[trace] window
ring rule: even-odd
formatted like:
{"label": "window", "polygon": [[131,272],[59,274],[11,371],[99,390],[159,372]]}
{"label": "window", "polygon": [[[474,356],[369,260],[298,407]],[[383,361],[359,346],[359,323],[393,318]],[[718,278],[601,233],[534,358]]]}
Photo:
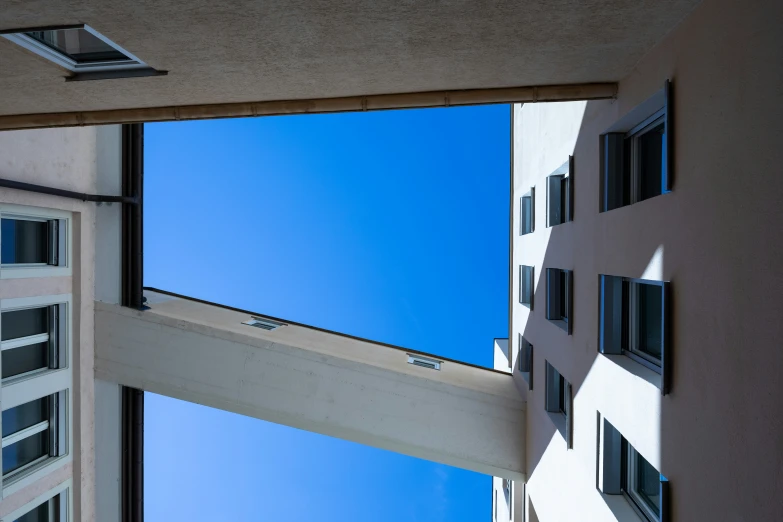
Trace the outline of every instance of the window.
{"label": "window", "polygon": [[70,275],[69,262],[68,233],[70,218],[68,213],[45,209],[39,209],[9,205],[0,205],[0,277],[5,278],[35,277],[59,275],[65,276]]}
{"label": "window", "polygon": [[598,413],[599,429],[599,460],[598,489],[605,494],[624,495],[639,515],[651,522],[665,521],[668,510],[668,481],[606,419]]}
{"label": "window", "polygon": [[[601,211],[606,211],[639,202],[671,191],[672,170],[671,101],[671,93],[670,82],[666,81],[664,91],[639,108],[639,112],[645,116],[632,116],[601,137],[601,168],[602,174]],[[648,106],[657,102],[658,109],[650,115]]]}
{"label": "window", "polygon": [[573,277],[572,271],[552,268],[547,268],[547,306],[546,315],[547,319],[564,329],[570,336],[572,332],[572,299]]}
{"label": "window", "polygon": [[0,417],[0,434],[2,438],[2,454],[0,459],[2,495],[9,495],[25,487],[51,471],[55,463],[63,464],[71,459],[69,448],[69,392],[72,377],[70,369],[70,295],[41,296],[0,300],[0,346],[2,353],[0,368],[2,375],[0,386],[2,413]]}
{"label": "window", "polygon": [[36,375],[47,370],[65,367],[65,352],[63,348],[64,324],[64,304],[48,306],[5,311],[0,316],[0,347],[2,351],[2,377],[3,383]]}
{"label": "window", "polygon": [[519,299],[520,303],[532,310],[533,308],[534,282],[534,267],[530,266],[520,265],[520,289],[519,291],[520,295]]}
{"label": "window", "polygon": [[73,79],[99,79],[103,77],[142,76],[164,74],[153,69],[139,59],[87,25],[73,25],[43,30],[29,30],[7,31],[2,36],[76,74]]}
{"label": "window", "polygon": [[529,390],[533,390],[533,345],[531,344],[520,334],[519,341],[518,368],[524,379],[528,382]]}
{"label": "window", "polygon": [[599,335],[599,350],[606,354],[624,354],[664,376],[662,391],[665,395],[669,390],[668,379],[672,373],[667,370],[671,358],[665,355],[669,348],[668,334],[670,289],[668,282],[654,281],[601,275],[599,280],[600,288]]}
{"label": "window", "polygon": [[49,265],[60,266],[60,249],[59,220],[26,218],[4,217],[0,221],[0,240],[2,240],[2,247],[0,255],[0,262],[4,265],[24,265],[28,266]]}
{"label": "window", "polygon": [[4,483],[43,463],[50,458],[64,454],[65,448],[65,391],[44,397],[2,411],[2,477]]}
{"label": "window", "polygon": [[573,448],[572,441],[572,396],[571,385],[547,360],[546,365],[546,375],[545,408],[557,428],[565,438],[568,449]]}
{"label": "window", "polygon": [[569,160],[565,163],[552,174],[547,177],[547,227],[555,226],[573,220],[573,156],[569,156]]}
{"label": "window", "polygon": [[535,189],[533,186],[528,193],[521,197],[520,202],[520,235],[528,234],[533,232],[535,228]]}
{"label": "window", "polygon": [[13,512],[5,516],[2,520],[12,522],[67,522],[70,520],[69,513],[69,497],[71,481],[69,480],[64,483],[38,497],[32,501]]}
{"label": "window", "polygon": [[436,370],[440,371],[443,361],[415,354],[407,353],[408,363],[425,368]]}
{"label": "window", "polygon": [[509,479],[503,479],[503,488],[509,519],[509,520],[513,520],[513,481]]}

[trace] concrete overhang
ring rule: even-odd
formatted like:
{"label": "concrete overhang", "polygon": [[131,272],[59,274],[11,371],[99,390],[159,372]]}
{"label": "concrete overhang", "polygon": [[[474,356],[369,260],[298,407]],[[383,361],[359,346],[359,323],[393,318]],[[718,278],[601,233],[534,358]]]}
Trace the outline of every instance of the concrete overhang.
{"label": "concrete overhang", "polygon": [[408,363],[411,351],[284,321],[285,326],[269,331],[244,324],[254,314],[145,290],[149,309],[142,311],[96,301],[96,377],[119,384],[450,465],[505,478],[524,480],[525,460],[525,405],[509,374],[442,359],[440,371]]}
{"label": "concrete overhang", "polygon": [[37,2],[16,2],[3,4],[0,31],[6,30],[86,23],[156,69],[168,71],[166,76],[75,82],[64,82],[67,71],[7,40],[0,38],[0,116],[210,105],[291,100],[312,100],[371,95],[616,82],[628,74],[637,61],[695,7],[699,0],[637,1],[614,0],[498,2],[487,0],[469,2],[449,0],[435,3],[390,1],[360,2],[344,0],[322,3],[309,0],[274,2],[243,0],[228,3],[167,1],[140,3],[109,0],[100,3],[71,0],[44,0]]}

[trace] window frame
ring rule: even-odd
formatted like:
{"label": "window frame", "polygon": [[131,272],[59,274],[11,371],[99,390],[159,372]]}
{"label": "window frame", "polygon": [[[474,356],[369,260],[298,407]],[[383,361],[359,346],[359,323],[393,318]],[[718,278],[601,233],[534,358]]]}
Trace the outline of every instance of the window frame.
{"label": "window frame", "polygon": [[3,352],[12,349],[17,350],[43,342],[48,342],[49,358],[49,367],[37,369],[9,377],[0,379],[0,383],[4,386],[42,375],[51,371],[55,371],[67,368],[68,362],[67,321],[68,313],[66,301],[43,305],[0,308],[0,332],[2,327],[2,314],[17,311],[44,308],[48,309],[47,318],[48,325],[47,333],[17,338],[4,341],[0,341],[0,362]]}
{"label": "window frame", "polygon": [[[0,204],[0,219],[12,219],[19,220],[57,222],[56,230],[57,244],[57,264],[0,264],[0,279],[49,277],[66,276],[71,276],[72,270],[72,229],[73,221],[71,212],[50,209],[4,204]],[[3,240],[0,230],[0,248]]]}
{"label": "window frame", "polygon": [[0,522],[9,522],[14,521],[36,509],[41,505],[59,497],[58,504],[59,502],[59,518],[52,518],[52,508],[50,508],[50,520],[58,522],[69,522],[73,520],[72,479],[68,479],[49,490],[39,495],[32,500],[1,518]]}
{"label": "window frame", "polygon": [[[535,187],[533,185],[527,193],[520,197],[520,229],[519,236],[526,235],[535,232]],[[530,216],[529,219],[525,216],[525,199],[529,199]]]}
{"label": "window frame", "polygon": [[633,110],[600,136],[600,171],[599,212],[607,212],[643,201],[640,195],[641,179],[638,149],[639,139],[662,123],[663,133],[661,188],[660,194],[644,199],[650,199],[671,192],[673,188],[674,168],[673,113],[672,83],[667,78],[662,89]]}
{"label": "window frame", "polygon": [[[664,396],[671,392],[672,358],[672,293],[670,281],[663,281],[599,274],[599,306],[598,351],[606,355],[622,355],[661,375],[661,391]],[[661,360],[657,362],[648,354],[642,354],[633,346],[636,335],[633,324],[634,309],[638,304],[633,292],[634,285],[661,286]]]}
{"label": "window frame", "polygon": [[[519,270],[519,303],[528,308],[532,311],[534,306],[535,280],[535,267],[528,265],[520,265]],[[524,301],[525,292],[524,291],[525,286],[529,286],[529,302]],[[525,273],[529,274],[526,281]]]}
{"label": "window frame", "polygon": [[[0,383],[0,401],[2,412],[44,397],[57,395],[56,420],[56,429],[51,432],[57,447],[57,455],[51,455],[38,461],[23,469],[16,470],[4,477],[0,476],[0,496],[5,497],[18,491],[72,460],[72,355],[72,296],[69,294],[0,299],[0,331],[2,331],[2,312],[15,310],[57,305],[61,305],[58,319],[60,346],[59,361],[62,367],[26,376],[16,376]],[[0,455],[0,469],[2,469],[2,455]],[[2,360],[0,356],[0,373],[2,370]],[[2,427],[2,419],[0,415],[0,430]]]}
{"label": "window frame", "polygon": [[[76,24],[72,25],[63,25],[44,27],[37,27],[7,30],[2,31],[1,36],[28,50],[73,73],[120,71],[151,69],[148,65],[136,56],[86,24]],[[128,60],[111,60],[83,63],[77,61],[57,50],[25,34],[31,32],[69,30],[82,29],[125,56]]]}
{"label": "window frame", "polygon": [[573,327],[573,271],[564,269],[554,268],[546,268],[546,282],[547,286],[546,293],[547,298],[546,311],[546,318],[551,322],[567,332],[568,335],[572,335]]}
{"label": "window frame", "polygon": [[[621,488],[624,496],[628,499],[635,511],[641,515],[649,522],[660,522],[661,518],[660,513],[656,515],[645,501],[637,490],[638,485],[636,482],[636,456],[644,458],[625,438],[622,438],[621,461]],[[660,488],[659,490],[659,503],[658,510],[662,511],[660,501]],[[660,483],[660,471],[659,473],[659,485]],[[650,462],[645,459],[648,464]]]}
{"label": "window frame", "polygon": [[670,522],[670,495],[668,479],[661,474],[660,470],[645,459],[659,474],[659,515],[655,515],[642,499],[636,499],[633,489],[633,485],[629,486],[629,474],[635,470],[628,467],[634,453],[644,457],[601,413],[597,411],[597,450],[596,489],[605,495],[622,495],[636,514],[643,520],[650,522]]}
{"label": "window frame", "polygon": [[546,185],[547,191],[546,224],[547,228],[549,228],[573,221],[574,215],[574,185],[573,181],[574,167],[574,157],[569,155],[568,160],[562,165],[547,177]]}
{"label": "window frame", "polygon": [[529,390],[533,390],[534,348],[532,344],[520,333],[518,339],[518,369],[524,379],[527,381]]}
{"label": "window frame", "polygon": [[545,363],[545,377],[546,381],[545,390],[545,409],[553,423],[564,438],[566,442],[567,449],[573,449],[573,392],[570,382],[547,360]]}

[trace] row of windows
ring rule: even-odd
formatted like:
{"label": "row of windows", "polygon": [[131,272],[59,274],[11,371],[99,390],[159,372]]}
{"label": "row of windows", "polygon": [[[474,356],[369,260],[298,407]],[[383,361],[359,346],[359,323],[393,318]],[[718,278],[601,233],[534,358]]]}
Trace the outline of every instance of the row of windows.
{"label": "row of windows", "polygon": [[[0,486],[3,496],[9,495],[36,481],[70,458],[70,394],[72,378],[70,366],[70,295],[0,299],[0,391],[2,407],[0,430],[2,449],[0,456]],[[5,277],[34,277],[66,274],[69,267],[70,216],[63,212],[6,205],[0,205],[0,276]],[[49,492],[2,519],[24,522],[68,520],[68,488],[66,484]]]}
{"label": "row of windows", "polygon": [[[663,93],[663,107],[628,130],[607,132],[600,137],[600,180],[599,211],[604,212],[639,202],[672,191],[671,153],[671,142],[670,85],[667,80]],[[574,156],[569,156],[569,160],[546,178],[546,227],[552,227],[574,220]],[[535,232],[535,186],[520,198],[520,236]]]}
{"label": "row of windows", "polygon": [[[662,392],[668,394],[670,372],[665,372],[666,352],[668,347],[670,283],[605,275],[599,275],[599,352],[606,354],[625,355],[663,375]],[[573,326],[573,271],[553,268],[546,268],[546,319],[571,334]],[[533,310],[534,267],[521,265],[520,270],[520,303]]]}

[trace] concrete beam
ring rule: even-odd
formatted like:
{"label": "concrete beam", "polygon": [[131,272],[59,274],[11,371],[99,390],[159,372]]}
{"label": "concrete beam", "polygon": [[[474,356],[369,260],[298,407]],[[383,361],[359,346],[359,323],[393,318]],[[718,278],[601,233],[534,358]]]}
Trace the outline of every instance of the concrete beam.
{"label": "concrete beam", "polygon": [[291,323],[270,332],[241,323],[250,319],[250,314],[199,302],[146,292],[151,309],[142,312],[96,301],[96,376],[105,380],[196,403],[500,477],[524,481],[525,459],[525,406],[509,375],[445,360],[438,371],[409,364],[405,350]]}

